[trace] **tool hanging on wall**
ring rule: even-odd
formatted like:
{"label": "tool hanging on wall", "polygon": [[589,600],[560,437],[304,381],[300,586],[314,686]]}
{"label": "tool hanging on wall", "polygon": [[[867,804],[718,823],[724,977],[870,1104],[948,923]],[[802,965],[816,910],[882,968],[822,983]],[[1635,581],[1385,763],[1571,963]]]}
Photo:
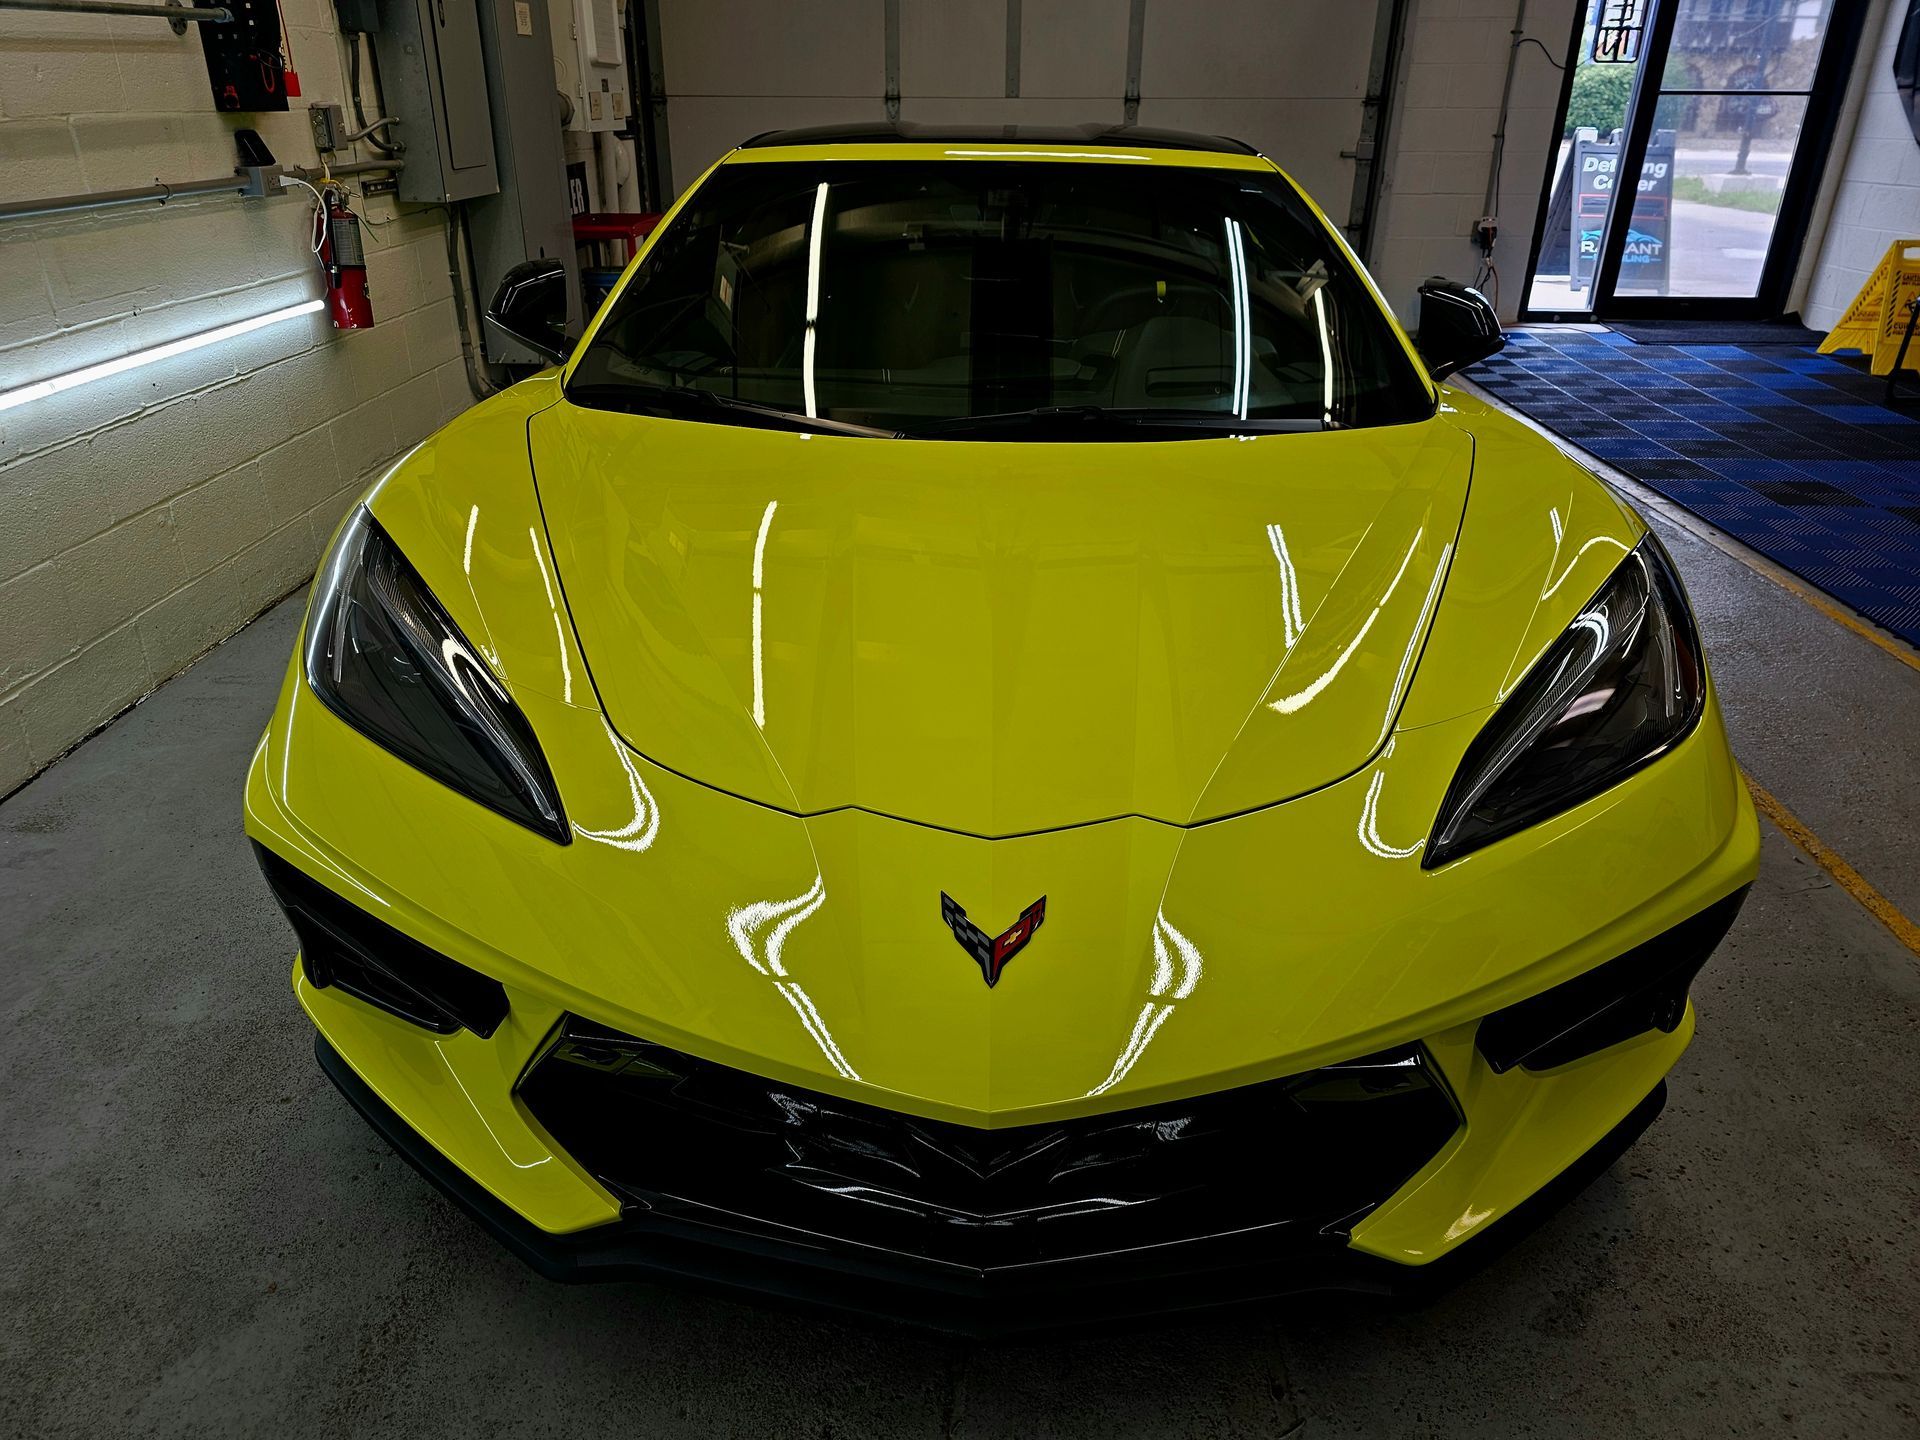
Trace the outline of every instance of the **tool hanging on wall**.
{"label": "tool hanging on wall", "polygon": [[[282,54],[282,34],[277,6],[260,0],[238,0],[225,6],[233,12],[233,20],[226,24],[201,26],[201,36],[212,96],[216,109],[223,112],[259,112],[288,110],[287,76]],[[212,0],[194,0],[194,9],[215,8]]]}

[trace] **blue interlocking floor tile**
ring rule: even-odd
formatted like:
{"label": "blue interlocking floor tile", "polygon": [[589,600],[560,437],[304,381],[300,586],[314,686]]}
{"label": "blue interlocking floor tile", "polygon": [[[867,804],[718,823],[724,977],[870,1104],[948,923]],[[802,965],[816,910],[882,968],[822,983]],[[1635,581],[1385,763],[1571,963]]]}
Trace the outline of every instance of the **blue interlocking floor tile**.
{"label": "blue interlocking floor tile", "polygon": [[1859,365],[1816,355],[1810,347],[1715,345],[1638,345],[1615,333],[1544,330],[1512,334],[1506,351],[1472,373],[1489,392],[1745,542],[1906,639],[1920,641],[1920,406],[1882,407],[1882,386]]}
{"label": "blue interlocking floor tile", "polygon": [[1632,429],[1651,438],[1670,444],[1677,442],[1710,440],[1715,432],[1685,420],[1669,419],[1665,420],[1634,420],[1627,422]]}
{"label": "blue interlocking floor tile", "polygon": [[1807,408],[1829,419],[1849,424],[1878,426],[1889,425],[1912,425],[1919,423],[1910,417],[1891,412],[1877,405],[1859,404],[1835,404],[1831,405],[1814,405]]}
{"label": "blue interlocking floor tile", "polygon": [[1582,442],[1585,447],[1602,458],[1615,462],[1637,459],[1659,459],[1673,456],[1675,452],[1656,442],[1639,437],[1628,438],[1605,435],[1590,435]]}

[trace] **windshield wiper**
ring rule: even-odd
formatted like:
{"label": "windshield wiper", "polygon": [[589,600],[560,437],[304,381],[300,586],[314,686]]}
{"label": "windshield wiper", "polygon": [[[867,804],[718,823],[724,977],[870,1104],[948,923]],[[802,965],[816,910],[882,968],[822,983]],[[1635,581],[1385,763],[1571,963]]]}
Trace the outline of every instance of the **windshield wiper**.
{"label": "windshield wiper", "polygon": [[668,386],[636,382],[571,384],[564,392],[568,400],[594,408],[608,408],[647,413],[662,412],[677,417],[803,432],[897,439],[900,432],[803,414],[729,396],[694,386]]}
{"label": "windshield wiper", "polygon": [[1322,417],[1274,418],[1241,418],[1219,411],[1148,407],[1113,407],[1086,405],[1048,405],[1022,410],[938,419],[906,432],[905,438],[933,438],[1027,430],[1045,432],[1066,439],[1085,439],[1088,433],[1110,428],[1130,433],[1155,430],[1202,431],[1224,434],[1300,433],[1340,427]]}

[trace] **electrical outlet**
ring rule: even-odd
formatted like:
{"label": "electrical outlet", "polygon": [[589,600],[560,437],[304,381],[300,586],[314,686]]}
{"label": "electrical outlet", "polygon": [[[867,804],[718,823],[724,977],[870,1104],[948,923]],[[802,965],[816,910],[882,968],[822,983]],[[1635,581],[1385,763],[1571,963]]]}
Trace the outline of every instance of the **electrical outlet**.
{"label": "electrical outlet", "polygon": [[1480,216],[1473,224],[1469,239],[1485,253],[1491,253],[1497,238],[1498,226],[1497,216]]}
{"label": "electrical outlet", "polygon": [[332,154],[343,147],[346,130],[342,106],[335,104],[312,104],[308,108],[315,149],[321,155]]}

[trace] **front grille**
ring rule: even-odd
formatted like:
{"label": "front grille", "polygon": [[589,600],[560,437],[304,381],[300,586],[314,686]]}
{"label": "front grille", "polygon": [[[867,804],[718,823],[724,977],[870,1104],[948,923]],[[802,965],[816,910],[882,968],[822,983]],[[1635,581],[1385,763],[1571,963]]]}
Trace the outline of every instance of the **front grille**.
{"label": "front grille", "polygon": [[1065,1260],[1265,1228],[1315,1232],[1347,1226],[1401,1187],[1457,1130],[1459,1115],[1422,1051],[1412,1047],[1293,1077],[1174,1102],[1069,1121],[989,1130],[925,1119],[772,1081],[569,1017],[556,1041],[522,1081],[519,1094],[551,1137],[631,1208],[740,1229],[802,1236],[981,1270]]}

